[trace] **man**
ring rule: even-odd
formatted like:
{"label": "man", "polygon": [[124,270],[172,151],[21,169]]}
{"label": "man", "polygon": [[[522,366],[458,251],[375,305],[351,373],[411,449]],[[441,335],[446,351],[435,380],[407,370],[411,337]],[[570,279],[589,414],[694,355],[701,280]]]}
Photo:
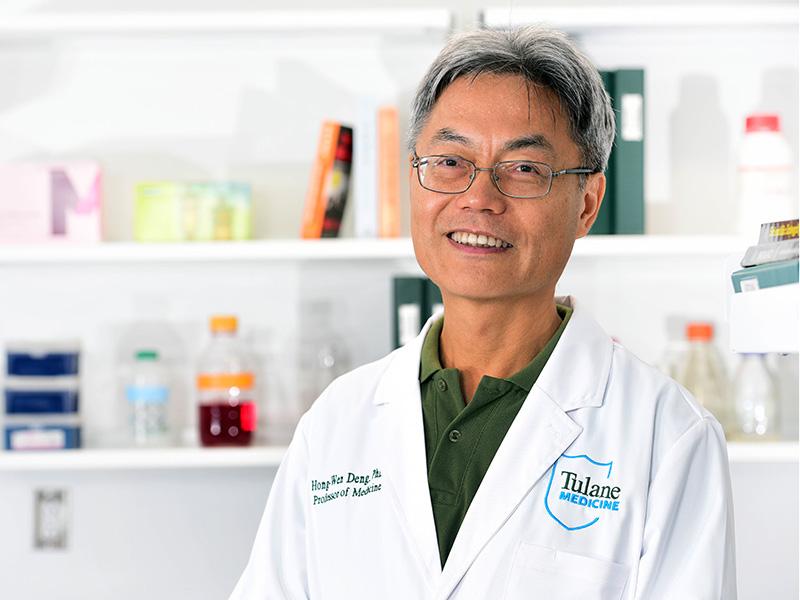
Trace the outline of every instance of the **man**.
{"label": "man", "polygon": [[335,381],[302,419],[275,480],[249,563],[232,599],[561,599],[735,599],[732,501],[725,441],[720,425],[681,387],[616,344],[572,297],[554,298],[555,288],[576,239],[589,233],[605,191],[604,171],[613,141],[614,116],[596,70],[561,33],[534,28],[508,32],[479,31],[455,37],[435,61],[421,85],[413,107],[410,141],[412,235],[417,260],[443,293],[444,318],[430,320],[414,342]]}

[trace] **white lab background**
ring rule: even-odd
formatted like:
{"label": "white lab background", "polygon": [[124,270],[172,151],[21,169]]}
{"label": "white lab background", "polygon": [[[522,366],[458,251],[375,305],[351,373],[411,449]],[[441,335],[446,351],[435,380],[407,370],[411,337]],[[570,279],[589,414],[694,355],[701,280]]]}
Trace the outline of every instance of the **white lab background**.
{"label": "white lab background", "polygon": [[[329,335],[341,337],[353,366],[382,357],[391,347],[391,276],[419,272],[409,242],[344,241],[319,249],[297,240],[306,187],[322,120],[355,121],[359,100],[367,96],[398,105],[404,130],[415,86],[450,32],[479,26],[483,15],[507,13],[509,24],[539,10],[571,33],[600,68],[642,67],[646,74],[646,236],[600,236],[579,240],[557,292],[574,295],[610,333],[644,360],[658,366],[690,318],[714,322],[717,344],[731,374],[739,359],[729,348],[729,267],[753,241],[736,236],[736,157],[747,113],[777,111],[794,155],[798,158],[798,16],[796,3],[692,2],[570,2],[345,1],[169,0],[5,0],[0,7],[0,160],[93,158],[104,166],[105,238],[118,244],[97,249],[0,248],[0,340],[74,338],[82,342],[82,412],[87,451],[44,457],[0,456],[0,598],[12,600],[224,599],[243,570],[286,435],[299,408],[297,364],[313,303],[325,302],[332,317]],[[798,354],[769,356],[781,380],[782,442],[760,446],[730,444],[741,600],[798,598]],[[268,446],[214,455],[192,449],[191,366],[205,340],[207,316],[222,312],[238,314],[246,340],[256,355]],[[256,243],[143,248],[132,245],[133,185],[158,180],[245,180],[253,185]],[[132,452],[116,448],[123,409],[119,386],[125,359],[137,344],[157,345],[173,372],[172,416],[180,426],[181,452]],[[34,548],[36,490],[66,491],[67,548],[43,551]],[[406,167],[402,167],[403,235],[408,236]],[[352,216],[345,218],[343,238],[352,235]],[[605,25],[607,14],[619,15],[619,22]]]}

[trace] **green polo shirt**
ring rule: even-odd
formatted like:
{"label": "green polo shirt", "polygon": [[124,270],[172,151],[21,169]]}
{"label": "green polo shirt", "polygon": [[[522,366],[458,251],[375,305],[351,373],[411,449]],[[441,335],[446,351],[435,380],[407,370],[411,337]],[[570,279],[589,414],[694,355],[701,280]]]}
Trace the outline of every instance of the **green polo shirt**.
{"label": "green polo shirt", "polygon": [[524,368],[505,380],[483,375],[472,400],[466,405],[461,390],[459,369],[442,367],[439,356],[439,339],[443,324],[443,318],[433,323],[425,339],[421,353],[420,378],[429,486],[442,566],[446,561],[467,510],[495,454],[523,403],[554,349],[572,313],[572,308],[557,304],[557,310],[562,323],[540,353]]}

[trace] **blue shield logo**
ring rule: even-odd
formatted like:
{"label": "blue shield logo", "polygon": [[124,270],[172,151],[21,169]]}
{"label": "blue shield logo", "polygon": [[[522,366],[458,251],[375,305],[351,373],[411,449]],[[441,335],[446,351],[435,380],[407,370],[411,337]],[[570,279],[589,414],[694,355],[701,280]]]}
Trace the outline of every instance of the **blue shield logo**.
{"label": "blue shield logo", "polygon": [[584,454],[578,455],[568,455],[564,454],[553,464],[544,502],[547,513],[561,526],[570,531],[584,529],[595,524],[605,515],[620,511],[620,488],[610,481],[613,462],[602,462],[595,460]]}

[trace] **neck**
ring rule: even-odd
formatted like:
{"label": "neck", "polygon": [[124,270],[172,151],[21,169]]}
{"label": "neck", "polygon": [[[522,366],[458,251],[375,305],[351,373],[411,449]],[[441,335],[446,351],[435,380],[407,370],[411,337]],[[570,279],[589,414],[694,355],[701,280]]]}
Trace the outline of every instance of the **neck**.
{"label": "neck", "polygon": [[554,296],[550,295],[540,298],[526,297],[510,302],[506,298],[501,302],[480,302],[459,297],[444,297],[446,315],[440,339],[440,359],[444,368],[456,368],[461,372],[462,392],[467,403],[471,400],[483,375],[488,375],[499,378],[509,377],[527,365],[544,347],[560,325],[561,319],[557,312]]}

